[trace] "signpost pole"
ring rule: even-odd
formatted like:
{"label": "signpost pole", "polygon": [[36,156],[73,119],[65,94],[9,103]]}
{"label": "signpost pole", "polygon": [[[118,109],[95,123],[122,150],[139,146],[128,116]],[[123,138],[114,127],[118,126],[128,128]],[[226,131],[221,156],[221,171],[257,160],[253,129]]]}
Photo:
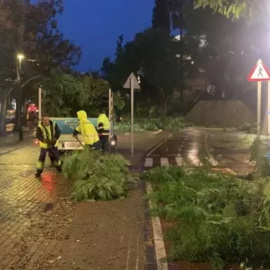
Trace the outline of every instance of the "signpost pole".
{"label": "signpost pole", "polygon": [[140,86],[138,81],[133,73],[131,73],[126,82],[123,86],[123,88],[128,89],[130,89],[130,105],[131,103],[130,109],[131,135],[131,156],[135,155],[134,154],[134,91],[135,89],[140,90]]}
{"label": "signpost pole", "polygon": [[110,123],[109,136],[109,142],[111,138],[112,129],[111,131],[112,125],[112,96],[111,87],[109,90],[109,100],[108,98],[109,105],[108,103],[109,109],[109,119]]}
{"label": "signpost pole", "polygon": [[39,121],[41,121],[42,115],[42,90],[41,85],[38,90],[38,103],[39,111],[38,115]]}
{"label": "signpost pole", "polygon": [[270,145],[270,81],[268,81],[268,112],[267,110],[268,116],[268,148]]}
{"label": "signpost pole", "polygon": [[259,138],[261,131],[261,85],[262,85],[261,81],[258,81],[257,86],[258,86],[257,95],[257,137]]}
{"label": "signpost pole", "polygon": [[131,156],[135,155],[134,154],[134,82],[133,78],[130,79],[131,89]]}

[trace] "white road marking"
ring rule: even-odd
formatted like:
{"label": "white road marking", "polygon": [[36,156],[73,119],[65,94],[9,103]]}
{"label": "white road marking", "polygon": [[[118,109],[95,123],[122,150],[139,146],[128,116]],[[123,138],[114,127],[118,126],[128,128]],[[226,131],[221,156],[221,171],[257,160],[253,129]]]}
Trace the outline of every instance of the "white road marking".
{"label": "white road marking", "polygon": [[183,166],[183,158],[181,157],[176,157],[176,162],[178,166]]}
{"label": "white road marking", "polygon": [[215,167],[216,166],[218,165],[218,162],[212,157],[211,156],[208,160],[211,165]]}
{"label": "white road marking", "polygon": [[169,166],[169,162],[168,158],[161,158],[160,161],[161,162],[161,166]]}
{"label": "white road marking", "polygon": [[170,133],[169,136],[157,145],[150,151],[149,152],[146,156],[147,157],[151,156],[151,154],[163,144],[170,139],[173,135]]}
{"label": "white road marking", "polygon": [[145,167],[149,168],[152,167],[153,167],[153,158],[146,158],[145,161]]}

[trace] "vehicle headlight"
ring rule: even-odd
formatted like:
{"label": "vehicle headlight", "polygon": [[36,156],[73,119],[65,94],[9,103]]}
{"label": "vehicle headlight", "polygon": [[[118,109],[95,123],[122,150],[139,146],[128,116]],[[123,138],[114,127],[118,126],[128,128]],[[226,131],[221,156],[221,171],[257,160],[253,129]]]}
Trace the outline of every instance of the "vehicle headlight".
{"label": "vehicle headlight", "polygon": [[114,146],[116,145],[116,141],[115,140],[111,140],[111,145]]}

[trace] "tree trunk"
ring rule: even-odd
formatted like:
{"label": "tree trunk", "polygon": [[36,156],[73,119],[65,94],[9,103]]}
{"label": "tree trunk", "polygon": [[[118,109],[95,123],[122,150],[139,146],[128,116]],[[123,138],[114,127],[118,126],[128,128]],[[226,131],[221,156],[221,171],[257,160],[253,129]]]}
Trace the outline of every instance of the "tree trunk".
{"label": "tree trunk", "polygon": [[167,98],[163,98],[161,104],[162,112],[161,110],[161,115],[162,119],[165,119],[167,115],[167,111],[169,99],[171,97],[165,97]]}
{"label": "tree trunk", "polygon": [[16,88],[16,115],[15,130],[18,131],[20,130],[22,124],[21,120],[22,121],[21,117],[22,105],[22,95],[21,90],[22,90],[20,86],[17,85]]}
{"label": "tree trunk", "polygon": [[[180,75],[180,98],[181,106],[182,106],[184,102],[183,81],[183,68],[184,70],[183,61],[183,52],[181,52],[180,57],[180,72],[181,70]],[[182,43],[181,46],[183,43],[183,30],[181,26],[180,29],[180,43]],[[183,49],[183,46],[182,47]]]}
{"label": "tree trunk", "polygon": [[166,100],[163,105],[163,107],[162,118],[165,119],[167,115],[167,111],[168,103]]}
{"label": "tree trunk", "polygon": [[28,119],[27,114],[27,99],[25,98],[23,102],[23,125],[26,125],[27,123],[27,119],[28,121],[27,117]]}
{"label": "tree trunk", "polygon": [[5,95],[4,94],[1,98],[0,103],[1,101],[1,105],[0,120],[0,136],[5,136],[6,134],[6,118],[7,102],[7,96]]}

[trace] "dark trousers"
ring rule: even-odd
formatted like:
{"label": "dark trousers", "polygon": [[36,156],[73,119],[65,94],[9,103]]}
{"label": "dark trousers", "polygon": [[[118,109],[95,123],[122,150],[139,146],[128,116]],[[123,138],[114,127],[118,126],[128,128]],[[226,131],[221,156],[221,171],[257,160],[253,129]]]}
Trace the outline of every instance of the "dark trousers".
{"label": "dark trousers", "polygon": [[92,145],[85,145],[91,150],[101,150],[101,144],[99,140],[98,142],[96,142]]}
{"label": "dark trousers", "polygon": [[37,174],[41,174],[43,172],[46,156],[48,151],[50,157],[51,157],[54,163],[54,164],[58,171],[61,171],[61,165],[60,156],[58,148],[54,147],[52,147],[48,149],[41,148],[40,151],[40,153],[37,166]]}
{"label": "dark trousers", "polygon": [[102,135],[98,138],[100,138],[101,148],[103,152],[110,152],[109,136],[105,135],[105,136],[103,135],[102,137]]}

